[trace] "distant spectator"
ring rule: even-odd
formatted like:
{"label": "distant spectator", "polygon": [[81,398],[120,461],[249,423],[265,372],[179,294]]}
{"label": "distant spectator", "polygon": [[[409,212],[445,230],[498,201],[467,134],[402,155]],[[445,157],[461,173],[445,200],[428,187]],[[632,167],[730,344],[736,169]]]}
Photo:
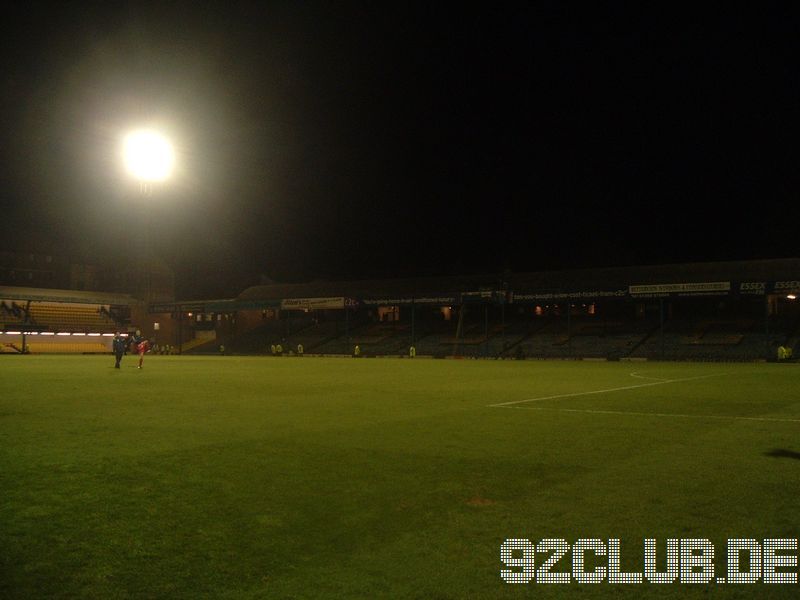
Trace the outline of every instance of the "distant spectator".
{"label": "distant spectator", "polygon": [[304,351],[303,345],[302,344],[298,344],[297,347],[297,354],[298,356],[302,356]]}

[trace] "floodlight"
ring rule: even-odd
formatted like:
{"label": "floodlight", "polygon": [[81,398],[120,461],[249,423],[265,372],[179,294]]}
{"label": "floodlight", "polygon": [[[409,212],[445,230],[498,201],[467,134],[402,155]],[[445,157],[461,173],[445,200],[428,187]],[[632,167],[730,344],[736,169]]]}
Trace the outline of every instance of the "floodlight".
{"label": "floodlight", "polygon": [[171,144],[163,135],[151,130],[141,130],[128,134],[124,141],[124,156],[126,167],[133,176],[143,182],[153,182],[162,181],[169,177],[174,163],[174,152]]}

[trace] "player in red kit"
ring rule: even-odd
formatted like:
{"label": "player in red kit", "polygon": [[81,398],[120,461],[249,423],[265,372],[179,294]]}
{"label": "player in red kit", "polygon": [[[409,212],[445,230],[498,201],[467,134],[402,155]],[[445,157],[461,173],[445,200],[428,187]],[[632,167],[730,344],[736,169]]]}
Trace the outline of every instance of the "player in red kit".
{"label": "player in red kit", "polygon": [[148,351],[149,347],[149,343],[146,338],[138,343],[136,347],[139,357],[139,361],[138,368],[141,369],[142,367],[144,354]]}

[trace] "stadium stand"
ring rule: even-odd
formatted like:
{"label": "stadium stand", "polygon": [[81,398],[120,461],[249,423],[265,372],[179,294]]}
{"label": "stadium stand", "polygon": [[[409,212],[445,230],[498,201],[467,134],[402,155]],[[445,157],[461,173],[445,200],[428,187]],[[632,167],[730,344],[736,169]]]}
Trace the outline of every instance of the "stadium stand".
{"label": "stadium stand", "polygon": [[768,347],[785,338],[785,332],[778,330],[770,334],[759,331],[756,322],[750,319],[709,321],[705,319],[696,320],[684,318],[668,320],[664,325],[663,335],[658,327],[630,355],[639,358],[671,360],[753,360],[766,357]]}
{"label": "stadium stand", "polygon": [[[800,337],[800,304],[791,300],[800,290],[800,258],[779,260],[621,268],[481,276],[259,285],[245,290],[236,298],[208,301],[169,302],[137,308],[136,324],[145,323],[158,343],[168,343],[187,352],[216,353],[221,347],[233,354],[270,354],[270,346],[280,344],[287,355],[303,345],[305,354],[350,355],[357,344],[363,356],[407,356],[413,344],[417,356],[519,359],[523,358],[689,360],[775,360],[777,346],[794,347]],[[130,323],[132,299],[85,292],[0,287],[0,332],[26,331],[83,335],[111,332]],[[44,350],[78,351],[68,346],[80,340],[29,340],[34,346],[48,344]]]}
{"label": "stadium stand", "polygon": [[111,338],[115,330],[127,330],[127,317],[131,300],[129,296],[78,291],[30,288],[0,287],[0,349],[4,353],[22,353],[24,344],[25,351],[35,353],[85,353],[110,352]]}
{"label": "stadium stand", "polygon": [[13,325],[21,324],[25,322],[25,314],[24,309],[18,306],[15,302],[3,300],[0,303],[0,323],[4,324]]}
{"label": "stadium stand", "polygon": [[379,326],[379,334],[372,333],[359,338],[356,343],[361,343],[366,354],[378,356],[406,356],[412,344],[410,324],[402,323],[393,323],[389,325],[384,324]]}
{"label": "stadium stand", "polygon": [[109,307],[92,305],[50,303],[46,302],[32,302],[29,308],[30,324],[52,331],[82,332],[112,333],[122,325],[110,317]]}
{"label": "stadium stand", "polygon": [[359,329],[361,325],[340,321],[327,321],[314,323],[285,337],[282,342],[285,351],[293,351],[299,343],[303,345],[305,353],[323,353],[322,347],[326,344],[338,339],[346,345],[341,354],[348,354],[352,352],[351,344],[347,342],[347,337]]}

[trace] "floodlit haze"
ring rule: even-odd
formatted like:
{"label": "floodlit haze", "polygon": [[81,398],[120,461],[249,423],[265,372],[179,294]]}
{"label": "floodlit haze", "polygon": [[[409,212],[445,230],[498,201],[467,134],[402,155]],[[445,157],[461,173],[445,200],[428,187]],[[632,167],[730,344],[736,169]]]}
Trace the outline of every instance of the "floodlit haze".
{"label": "floodlit haze", "polygon": [[[798,14],[785,6],[716,13],[625,4],[602,9],[559,3],[504,3],[481,8],[437,3],[206,3],[34,6],[7,14],[0,69],[0,193],[3,247],[48,242],[80,256],[125,254],[136,231],[152,226],[153,249],[177,269],[181,295],[231,295],[263,274],[277,280],[414,275],[797,256],[798,192]],[[161,132],[174,147],[174,172],[153,190],[158,202],[143,204],[119,154],[119,142],[129,130],[145,126]]]}
{"label": "floodlit haze", "polygon": [[138,130],[128,134],[123,141],[123,158],[130,173],[134,178],[144,182],[155,182],[164,181],[170,176],[174,163],[174,152],[170,142],[158,132],[150,130]]}

